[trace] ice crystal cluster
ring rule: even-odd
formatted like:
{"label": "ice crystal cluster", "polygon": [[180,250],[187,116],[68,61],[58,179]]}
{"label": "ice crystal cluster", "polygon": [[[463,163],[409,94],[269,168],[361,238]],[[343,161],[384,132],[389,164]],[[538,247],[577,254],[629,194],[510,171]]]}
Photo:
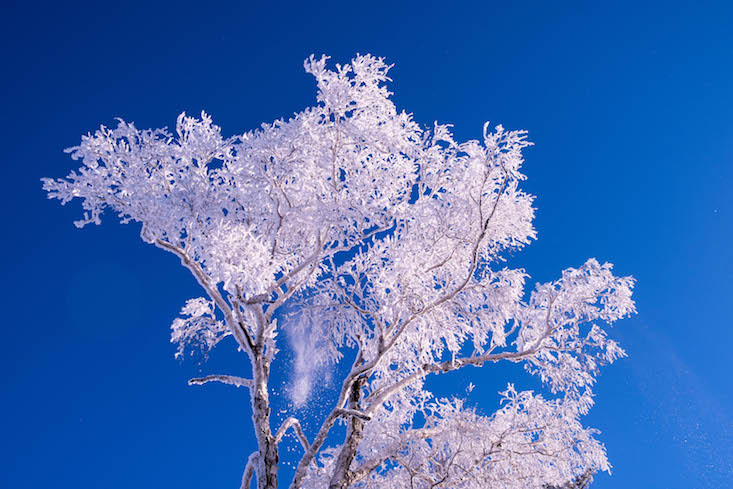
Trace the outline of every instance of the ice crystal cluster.
{"label": "ice crystal cluster", "polygon": [[[592,259],[526,294],[526,271],[504,267],[506,253],[520,249],[534,239],[532,197],[520,189],[526,133],[485,125],[481,141],[456,142],[448,125],[419,126],[410,113],[397,111],[387,87],[389,66],[382,59],[366,55],[330,69],[326,57],[307,59],[304,68],[317,80],[317,103],[287,120],[279,120],[242,135],[226,138],[206,113],[197,118],[180,115],[174,130],[140,130],[126,121],[83,137],[80,145],[67,150],[82,166],[62,180],[44,179],[44,190],[63,203],[79,198],[85,214],[76,224],[100,223],[104,210],[115,212],[122,222],[140,222],[142,240],[177,256],[201,286],[203,297],[189,300],[172,326],[172,340],[179,345],[177,356],[192,348],[208,351],[226,336],[232,335],[252,366],[243,376],[216,374],[189,381],[194,384],[216,381],[248,388],[257,448],[246,460],[241,486],[305,488],[480,488],[525,489],[561,485],[609,467],[604,447],[580,421],[592,404],[592,389],[599,367],[625,355],[603,328],[634,311],[631,277],[614,277],[611,266]],[[305,433],[298,419],[290,417],[278,428],[271,425],[270,372],[279,347],[278,328],[318,336],[312,363],[345,362],[347,374],[336,383],[337,400],[323,420],[309,420],[319,430]],[[487,369],[497,362],[520,362],[547,386],[546,393],[518,392],[510,383],[499,406],[467,407],[462,399],[438,399],[425,388],[427,377],[477,365]],[[289,429],[299,437],[304,449],[292,480],[278,482],[279,444]]]}

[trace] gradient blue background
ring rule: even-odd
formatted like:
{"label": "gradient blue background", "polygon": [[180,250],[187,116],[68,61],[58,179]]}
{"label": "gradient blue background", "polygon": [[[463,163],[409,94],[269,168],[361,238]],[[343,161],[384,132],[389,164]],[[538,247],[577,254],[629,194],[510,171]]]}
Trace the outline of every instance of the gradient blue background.
{"label": "gradient blue background", "polygon": [[[207,364],[175,361],[168,326],[186,299],[199,295],[196,284],[173,258],[139,241],[137,225],[120,226],[111,216],[101,226],[76,230],[71,223],[81,212],[77,203],[64,207],[44,199],[39,178],[65,176],[75,165],[61,150],[78,143],[80,135],[122,117],[142,128],[172,126],[181,110],[197,115],[204,108],[229,136],[313,105],[316,87],[301,65],[310,53],[329,54],[342,63],[358,52],[385,56],[392,64],[394,100],[422,123],[453,122],[459,139],[479,138],[484,120],[529,130],[535,145],[527,154],[525,189],[537,195],[539,240],[511,261],[526,268],[534,281],[546,281],[592,256],[615,263],[618,274],[634,274],[639,315],[617,325],[612,332],[630,355],[604,371],[597,387],[597,404],[585,422],[600,429],[614,467],[613,476],[599,475],[593,488],[724,488],[733,485],[732,279],[733,89],[733,8],[730,3],[618,2],[551,3],[347,2],[241,4],[212,2],[5,4],[2,15],[2,210],[3,341],[0,419],[0,486],[10,488],[237,488],[244,461],[253,447],[247,392],[224,386],[186,387],[189,376],[214,372],[247,373],[246,362],[221,345]],[[510,367],[488,368],[435,383],[437,391],[463,390],[470,380],[479,385],[470,398],[490,409]],[[276,408],[287,405],[288,352],[273,381]],[[297,447],[290,439],[284,448],[286,462]]]}

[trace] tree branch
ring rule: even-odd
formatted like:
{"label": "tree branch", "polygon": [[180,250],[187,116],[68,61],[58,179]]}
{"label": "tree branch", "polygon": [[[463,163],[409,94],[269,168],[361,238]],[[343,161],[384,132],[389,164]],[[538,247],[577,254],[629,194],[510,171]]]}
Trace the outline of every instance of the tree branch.
{"label": "tree branch", "polygon": [[356,417],[362,419],[366,421],[370,421],[371,417],[364,413],[351,409],[339,408],[335,410],[336,415],[341,416],[349,416]]}
{"label": "tree branch", "polygon": [[254,342],[244,326],[235,319],[232,310],[216,288],[216,286],[211,284],[209,278],[195,261],[191,259],[185,251],[179,247],[158,238],[153,242],[156,246],[172,253],[179,257],[183,266],[190,270],[201,286],[224,314],[226,322],[232,331],[235,338],[242,349],[252,355],[253,353]]}
{"label": "tree branch", "polygon": [[288,417],[283,423],[278,430],[275,436],[275,444],[279,443],[286,432],[288,428],[292,427],[300,441],[303,447],[306,451],[310,449],[310,445],[306,437],[298,420],[293,417]]}
{"label": "tree branch", "polygon": [[188,381],[188,385],[192,386],[195,385],[202,385],[209,382],[218,382],[231,385],[238,387],[246,387],[252,390],[254,385],[253,380],[234,376],[224,375],[210,375],[202,378],[193,378]]}
{"label": "tree branch", "polygon": [[306,474],[306,470],[325,441],[328,433],[333,425],[337,417],[334,409],[327,417],[324,421],[316,437],[299,462],[297,469],[290,486],[290,489],[299,489],[302,481]]}
{"label": "tree branch", "polygon": [[338,411],[343,409],[342,407],[345,403],[353,382],[359,376],[355,373],[358,364],[362,362],[362,355],[360,350],[352,365],[350,373],[343,382],[341,392],[333,410],[329,414],[323,422],[313,442],[301,459],[297,467],[289,489],[299,489],[308,467],[318,452],[325,441],[335,421],[339,416]]}
{"label": "tree branch", "polygon": [[[443,362],[436,364],[424,364],[421,370],[413,373],[409,375],[397,382],[389,386],[376,391],[365,400],[370,401],[369,406],[365,411],[366,415],[371,415],[393,394],[415,381],[431,373],[448,372],[467,366],[481,366],[487,362],[497,362],[501,360],[509,360],[515,362],[519,361],[537,352],[538,348],[534,348],[520,352],[505,352],[494,354],[488,354],[462,358]],[[369,400],[374,396],[375,400]]]}
{"label": "tree branch", "polygon": [[248,458],[248,459],[242,478],[240,489],[250,489],[251,480],[253,475],[255,462],[258,452],[253,452]]}
{"label": "tree branch", "polygon": [[[490,222],[494,216],[501,198],[506,188],[509,176],[503,165],[501,165],[504,177],[490,214],[481,224],[481,230],[474,243],[471,259],[471,265],[470,270],[466,277],[454,290],[447,293],[440,297],[417,313],[408,318],[403,324],[395,327],[392,336],[382,352],[388,352],[394,345],[410,323],[418,317],[436,308],[455,297],[467,286],[476,270],[478,265],[479,255],[479,247],[487,233]],[[379,355],[376,360],[378,360],[383,355]],[[481,210],[481,204],[479,204],[479,210]],[[376,361],[373,365],[376,366]]]}

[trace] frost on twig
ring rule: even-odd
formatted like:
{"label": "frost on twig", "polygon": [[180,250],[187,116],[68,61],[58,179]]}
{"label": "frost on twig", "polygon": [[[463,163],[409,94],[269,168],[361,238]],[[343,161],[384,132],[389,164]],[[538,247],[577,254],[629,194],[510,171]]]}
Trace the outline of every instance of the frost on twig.
{"label": "frost on twig", "polygon": [[202,298],[188,300],[181,312],[181,314],[189,317],[175,319],[172,325],[171,342],[179,344],[175,355],[178,359],[183,356],[186,347],[193,347],[207,353],[222,339],[231,334],[225,324],[215,318],[213,307],[213,302]]}

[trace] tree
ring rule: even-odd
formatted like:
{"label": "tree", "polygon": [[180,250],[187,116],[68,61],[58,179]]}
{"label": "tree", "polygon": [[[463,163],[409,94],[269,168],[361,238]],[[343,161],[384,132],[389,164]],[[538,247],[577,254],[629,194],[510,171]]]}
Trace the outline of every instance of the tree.
{"label": "tree", "polygon": [[[317,79],[319,103],[288,119],[227,140],[205,112],[200,119],[179,115],[174,135],[165,130],[139,130],[125,121],[83,137],[80,145],[66,151],[83,166],[63,180],[42,179],[51,199],[82,201],[84,216],[76,225],[99,224],[104,209],[110,208],[124,223],[140,222],[142,240],[177,256],[201,286],[205,297],[189,300],[172,326],[172,340],[178,344],[177,357],[193,349],[208,351],[230,334],[252,364],[249,378],[215,374],[189,381],[196,385],[214,381],[248,388],[258,449],[248,457],[241,487],[249,489],[253,476],[259,489],[273,489],[278,485],[279,441],[292,428],[302,443],[303,452],[290,488],[536,488],[563,484],[609,467],[603,445],[579,421],[592,405],[592,387],[599,366],[625,355],[596,322],[606,325],[634,312],[632,277],[614,277],[610,266],[591,259],[578,268],[567,268],[558,280],[537,286],[525,299],[525,270],[502,267],[504,256],[534,240],[532,196],[520,191],[522,150],[529,145],[525,132],[484,125],[483,141],[455,142],[448,125],[421,128],[408,113],[397,111],[386,88],[388,64],[367,54],[329,70],[326,57],[306,59],[305,69]],[[308,348],[310,366],[350,361],[335,403],[316,433],[306,434],[294,416],[273,430],[268,382],[280,331],[296,332]],[[426,386],[427,376],[498,362],[521,362],[548,387],[550,397],[508,386],[499,409],[488,417],[460,400],[432,397]],[[334,425],[346,424],[344,436]]]}

